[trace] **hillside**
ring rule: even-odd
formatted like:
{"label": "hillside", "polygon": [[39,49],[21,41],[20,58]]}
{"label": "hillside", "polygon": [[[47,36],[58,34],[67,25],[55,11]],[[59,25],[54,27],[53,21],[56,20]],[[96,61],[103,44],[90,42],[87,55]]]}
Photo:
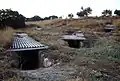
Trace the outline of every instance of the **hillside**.
{"label": "hillside", "polygon": [[[29,26],[28,27],[20,29],[13,29],[9,27],[3,30],[0,30],[0,48],[1,58],[2,58],[0,62],[1,62],[0,67],[1,67],[0,71],[1,73],[0,74],[5,73],[3,77],[2,75],[0,78],[3,79],[7,79],[7,81],[11,81],[9,80],[12,79],[16,81],[16,79],[18,79],[18,77],[16,78],[11,75],[6,78],[5,74],[8,72],[9,74],[10,66],[5,66],[3,65],[6,64],[10,65],[7,61],[11,62],[11,60],[4,61],[5,56],[7,55],[9,59],[9,54],[5,52],[9,45],[9,43],[12,38],[12,36],[13,32],[20,31],[21,31],[25,32],[38,41],[51,47],[50,48],[50,49],[45,52],[51,56],[51,58],[59,61],[60,65],[56,66],[55,65],[56,76],[58,76],[66,74],[65,77],[67,77],[67,80],[70,81],[118,81],[120,78],[120,65],[119,67],[120,61],[120,49],[119,51],[120,45],[119,43],[120,39],[120,19],[114,18],[99,19],[95,18],[89,18],[87,19],[70,19],[66,20],[66,19],[40,21],[34,22],[27,22],[25,23]],[[90,48],[81,48],[77,49],[73,48],[70,48],[66,42],[60,39],[60,38],[64,33],[64,32],[68,30],[72,30],[75,29],[80,30],[88,37],[94,37],[91,39],[96,39],[95,43],[93,43],[94,45]],[[112,23],[117,26],[117,29],[111,33],[106,33],[103,31],[104,25],[105,27],[106,23]],[[51,74],[52,73],[54,73],[53,69],[44,69],[45,73],[48,72],[48,74],[41,77],[44,78],[48,75],[50,70],[52,70]],[[34,29],[35,25],[39,26],[43,29],[39,30],[40,31]],[[67,69],[71,69],[76,71],[72,71],[71,73],[67,72]],[[39,74],[41,71],[38,70],[39,73],[38,74],[35,70],[33,73],[36,72],[36,75],[41,75],[43,74]],[[64,72],[64,74],[60,73],[61,72],[61,68]],[[6,68],[3,73],[4,66],[5,67],[7,67]],[[30,71],[28,72],[32,74],[32,71]],[[56,78],[53,79],[56,81]],[[24,77],[26,76],[20,75]],[[51,81],[51,77],[49,77],[50,79]],[[31,81],[33,80],[28,80]]]}

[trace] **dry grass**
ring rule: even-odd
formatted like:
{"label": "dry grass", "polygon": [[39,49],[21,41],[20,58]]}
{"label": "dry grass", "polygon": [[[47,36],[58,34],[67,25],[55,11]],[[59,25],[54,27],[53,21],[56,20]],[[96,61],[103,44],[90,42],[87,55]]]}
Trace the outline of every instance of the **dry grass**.
{"label": "dry grass", "polygon": [[4,47],[9,43],[10,43],[11,40],[13,36],[13,33],[18,32],[22,32],[20,31],[28,33],[30,35],[36,34],[37,32],[37,31],[31,28],[17,29],[13,29],[9,27],[6,28],[1,30],[0,31],[0,49],[4,49],[2,48]]}
{"label": "dry grass", "polygon": [[[55,27],[59,24],[64,22],[64,23],[67,21],[65,20],[48,20],[42,21],[30,22],[26,22],[27,25],[35,24],[36,25],[42,26],[43,30],[39,31],[34,30],[34,28],[28,27],[23,29],[19,29],[15,30],[9,27],[4,30],[0,30],[0,48],[5,46],[8,42],[9,43],[12,37],[13,32],[20,31],[26,32],[27,33],[31,36],[35,37],[35,38],[40,40],[38,41],[47,40],[42,42],[46,43],[44,42],[49,43],[51,43],[52,40],[52,43],[57,44],[54,42],[58,42],[55,40],[59,40],[56,38],[60,38],[57,36],[61,36],[59,34],[65,30],[72,28],[72,29],[74,28],[78,28],[85,32],[100,32],[102,33],[104,25],[108,20],[104,20],[100,19],[101,20],[95,19],[83,19],[85,20],[78,19],[74,19],[72,20],[68,20],[68,28],[65,24],[64,27],[63,28],[61,27]],[[113,21],[113,25],[114,24],[118,26],[120,25],[120,19],[114,19]],[[112,33],[114,34],[112,35],[116,36],[120,36],[120,30],[118,30]],[[47,29],[46,31],[45,26],[46,25],[50,27],[55,26],[51,29]],[[57,35],[52,35],[55,34]],[[48,35],[50,36],[45,36]],[[42,40],[41,38],[42,36]],[[44,39],[45,38],[47,39]]]}
{"label": "dry grass", "polygon": [[0,30],[0,47],[2,50],[4,46],[9,42],[10,42],[10,41],[12,37],[12,35],[14,31],[12,28],[9,27],[3,30]]}
{"label": "dry grass", "polygon": [[[49,54],[56,54],[54,55],[58,56],[65,61],[71,59],[73,60],[75,56],[77,63],[76,61],[76,65],[81,65],[78,67],[84,66],[88,66],[88,68],[92,68],[99,69],[97,68],[102,69],[98,66],[102,66],[107,68],[108,69],[113,72],[109,72],[107,73],[112,73],[114,72],[113,70],[109,68],[110,67],[113,66],[104,61],[101,61],[101,59],[104,60],[115,60],[120,58],[119,52],[115,44],[108,39],[102,41],[97,43],[96,47],[88,49],[85,48],[77,50],[75,49],[70,48],[66,48],[67,46],[65,48],[64,43],[62,40],[59,40],[59,37],[64,30],[72,28],[79,28],[86,32],[86,31],[90,32],[91,31],[100,31],[100,33],[104,33],[101,31],[104,25],[107,21],[108,20],[87,19],[89,20],[73,20],[68,22],[68,26],[67,28],[65,24],[63,28],[61,26],[59,27],[54,27],[50,29],[44,29],[39,31],[35,30],[32,28],[28,28],[13,30],[15,29],[9,28],[9,27],[4,30],[0,30],[0,48],[2,48],[8,43],[9,43],[12,37],[12,34],[17,31],[22,31],[27,33],[31,36],[32,36],[37,39],[42,43],[48,44],[50,46],[54,47],[55,49],[50,51]],[[28,25],[33,24],[41,26],[46,26],[44,25],[53,26],[57,26],[59,22],[60,23],[64,23],[63,22],[62,20],[45,20],[47,21],[30,22],[26,22]],[[117,25],[115,26],[120,26],[120,20],[118,19],[114,20],[113,19],[113,24]],[[87,81],[86,79],[76,78],[78,79],[72,79],[67,81]],[[14,77],[7,80],[8,81],[14,81],[18,78]],[[93,59],[100,59],[98,60],[102,63],[99,64],[98,62],[94,63],[93,61],[94,61]],[[113,33],[114,35],[112,36],[116,36],[116,34],[120,33],[119,31]],[[108,64],[108,68],[105,66],[101,65],[104,64]],[[115,69],[115,67],[112,67],[116,70],[120,68],[117,66],[115,66],[119,68]],[[93,60],[89,59],[89,58],[93,58],[91,59]],[[110,46],[113,45],[113,47]],[[116,72],[116,73],[120,73],[118,72]],[[111,37],[110,39],[112,39]],[[96,81],[95,79],[94,81]],[[86,58],[83,58],[84,57]],[[92,64],[93,63],[95,64]]]}
{"label": "dry grass", "polygon": [[36,21],[32,22],[34,21],[26,22],[27,25],[33,24],[42,26],[50,24],[53,22],[57,21],[59,19],[54,19],[56,20],[48,20],[40,21]]}
{"label": "dry grass", "polygon": [[115,19],[117,20],[113,20],[113,24],[119,27],[120,27],[120,19]]}
{"label": "dry grass", "polygon": [[74,79],[68,80],[66,81],[88,81],[86,79],[78,78]]}

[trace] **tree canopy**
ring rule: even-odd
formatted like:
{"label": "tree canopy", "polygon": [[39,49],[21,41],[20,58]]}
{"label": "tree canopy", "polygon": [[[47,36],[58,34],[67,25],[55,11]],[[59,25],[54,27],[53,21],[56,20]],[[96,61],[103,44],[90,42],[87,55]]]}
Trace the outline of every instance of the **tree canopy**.
{"label": "tree canopy", "polygon": [[73,18],[75,16],[72,14],[73,13],[69,14],[68,15],[69,18]]}
{"label": "tree canopy", "polygon": [[4,9],[6,10],[3,9],[1,10],[0,11],[0,25],[1,27],[10,26],[16,28],[21,27],[25,27],[25,17],[21,14],[20,14],[16,11],[14,11],[10,9]]}
{"label": "tree canopy", "polygon": [[115,14],[118,16],[120,16],[120,10],[115,10],[114,13]]}
{"label": "tree canopy", "polygon": [[80,12],[76,12],[78,13],[76,14],[78,17],[82,17],[86,16],[86,17],[90,14],[92,13],[92,9],[89,7],[85,8],[85,10],[82,6]]}
{"label": "tree canopy", "polygon": [[38,21],[47,20],[54,19],[58,19],[58,17],[54,15],[42,18],[40,16],[36,15],[34,17],[28,18],[27,17],[26,21]]}
{"label": "tree canopy", "polygon": [[42,18],[37,15],[34,16],[30,18],[27,18],[27,21],[39,21],[44,19]]}
{"label": "tree canopy", "polygon": [[58,19],[58,16],[52,15],[53,16],[49,16],[49,19]]}
{"label": "tree canopy", "polygon": [[108,9],[104,10],[103,9],[102,15],[105,16],[112,16],[112,10],[106,10]]}

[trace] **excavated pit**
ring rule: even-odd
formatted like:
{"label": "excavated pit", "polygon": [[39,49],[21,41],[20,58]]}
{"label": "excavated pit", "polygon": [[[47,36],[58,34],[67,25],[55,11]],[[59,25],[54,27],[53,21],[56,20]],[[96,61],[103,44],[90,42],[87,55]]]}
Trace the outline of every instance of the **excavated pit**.
{"label": "excavated pit", "polygon": [[27,50],[23,51],[13,52],[15,54],[12,55],[12,59],[16,62],[13,62],[12,66],[13,64],[13,68],[16,68],[20,70],[36,70],[36,69],[49,67],[53,65],[54,61],[53,60],[55,59],[51,59],[50,56],[51,55],[47,55],[49,54],[45,52],[48,50]]}
{"label": "excavated pit", "polygon": [[75,40],[69,40],[67,41],[69,45],[69,47],[78,48],[86,46],[85,45],[83,41]]}
{"label": "excavated pit", "polygon": [[104,28],[104,30],[107,34],[107,32],[111,32],[115,30],[117,27],[116,26],[111,24],[107,24]]}
{"label": "excavated pit", "polygon": [[38,69],[40,66],[40,59],[39,61],[40,58],[38,53],[39,52],[35,50],[33,51],[34,50],[30,50],[28,51],[24,51],[18,52],[19,59],[18,57],[19,63],[18,68],[22,70],[31,70]]}
{"label": "excavated pit", "polygon": [[106,33],[109,32],[113,31],[113,29],[104,29],[104,30]]}
{"label": "excavated pit", "polygon": [[17,58],[18,62],[19,62],[17,67],[22,70],[33,70],[39,68],[41,65],[42,67],[42,62],[41,62],[44,57],[41,57],[42,53],[43,50],[48,49],[48,46],[44,45],[30,37],[25,33],[23,32],[18,32],[13,34],[14,36],[12,42],[11,40],[11,45],[9,50],[8,51],[12,52],[16,52],[18,56]]}
{"label": "excavated pit", "polygon": [[67,35],[66,32],[61,38],[68,43],[69,47],[76,48],[80,48],[84,47],[89,48],[93,46],[96,39],[96,36],[95,38],[94,34],[91,33],[89,34],[86,33],[86,34],[81,31],[73,31],[75,32],[71,31],[67,31]]}
{"label": "excavated pit", "polygon": [[81,48],[86,47],[84,48],[89,48],[93,47],[95,40],[93,39],[91,40],[89,39],[85,41],[73,40],[67,40],[67,42],[69,46],[69,47],[76,48]]}

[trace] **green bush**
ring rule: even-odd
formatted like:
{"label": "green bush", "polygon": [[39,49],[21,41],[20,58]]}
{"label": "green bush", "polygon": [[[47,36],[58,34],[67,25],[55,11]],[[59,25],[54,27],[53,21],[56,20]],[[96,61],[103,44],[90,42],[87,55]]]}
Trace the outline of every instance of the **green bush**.
{"label": "green bush", "polygon": [[3,28],[6,26],[10,26],[14,28],[25,27],[25,17],[17,12],[18,11],[12,11],[11,9],[7,9],[3,10],[4,9],[0,10],[0,27],[4,27]]}

